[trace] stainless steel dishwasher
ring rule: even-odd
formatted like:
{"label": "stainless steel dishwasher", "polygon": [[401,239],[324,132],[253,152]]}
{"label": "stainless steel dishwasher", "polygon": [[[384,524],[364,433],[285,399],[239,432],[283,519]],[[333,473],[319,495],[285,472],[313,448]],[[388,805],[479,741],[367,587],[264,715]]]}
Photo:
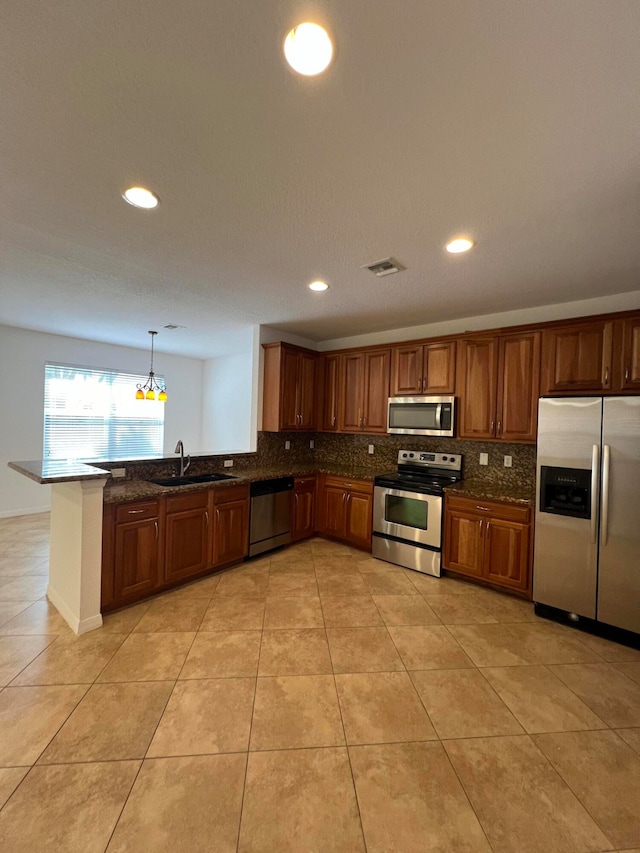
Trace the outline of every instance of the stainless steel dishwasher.
{"label": "stainless steel dishwasher", "polygon": [[294,477],[282,477],[253,483],[250,487],[250,524],[249,553],[250,557],[289,543],[291,539],[291,505]]}

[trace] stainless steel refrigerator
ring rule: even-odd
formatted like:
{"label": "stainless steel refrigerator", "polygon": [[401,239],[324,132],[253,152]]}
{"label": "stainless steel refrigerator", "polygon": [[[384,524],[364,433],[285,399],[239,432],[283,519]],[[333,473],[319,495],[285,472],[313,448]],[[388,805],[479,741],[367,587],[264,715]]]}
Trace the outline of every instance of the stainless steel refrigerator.
{"label": "stainless steel refrigerator", "polygon": [[536,516],[533,586],[533,601],[567,612],[573,618],[584,617],[640,634],[640,397],[593,397],[589,398],[543,398],[539,401]]}

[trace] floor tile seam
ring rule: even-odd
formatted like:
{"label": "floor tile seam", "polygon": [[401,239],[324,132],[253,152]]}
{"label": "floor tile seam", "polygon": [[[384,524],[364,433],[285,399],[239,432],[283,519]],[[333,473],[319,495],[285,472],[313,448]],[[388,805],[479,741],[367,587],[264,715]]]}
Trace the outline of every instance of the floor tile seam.
{"label": "floor tile seam", "polygon": [[[249,719],[249,728],[242,791],[238,820],[236,836],[236,853],[239,849],[242,823],[244,806],[248,775],[249,753],[251,746],[253,725],[258,685],[257,674],[254,683],[253,699]],[[262,648],[262,641],[263,631],[261,635],[256,669],[259,670],[260,660]],[[264,621],[264,611],[263,613],[263,623]]]}
{"label": "floor tile seam", "polygon": [[[494,686],[479,666],[478,670],[483,679],[499,702],[503,705],[506,710],[517,724],[522,728],[524,733],[528,733],[527,730],[522,722],[511,709],[500,695]],[[506,669],[511,667],[502,667]]]}
{"label": "floor tile seam", "polygon": [[[46,651],[53,646],[60,635],[34,635],[37,636],[51,636],[54,638],[18,672],[4,687],[39,686],[64,686],[61,684],[41,684],[21,685],[13,684],[14,681],[21,676],[24,671],[30,666],[37,661],[40,656]],[[34,636],[32,635],[1,635],[4,636]],[[86,682],[74,682],[79,685],[88,683]]]}
{"label": "floor tile seam", "polygon": [[[603,724],[604,727],[614,730],[616,726],[609,724],[600,717],[600,716],[587,700],[581,696],[557,674],[549,667],[556,666],[580,666],[584,665],[588,666],[591,664],[550,664],[545,667],[576,697],[578,701],[585,705]],[[615,666],[609,662],[607,665],[615,670]],[[634,679],[626,679],[633,684],[638,684],[632,680]],[[617,670],[618,674],[625,675]]]}
{"label": "floor tile seam", "polygon": [[144,759],[139,761],[139,765],[130,785],[121,807],[113,823],[113,826],[108,838],[104,847],[104,851],[106,851],[110,845],[119,823],[141,771],[144,764]]}

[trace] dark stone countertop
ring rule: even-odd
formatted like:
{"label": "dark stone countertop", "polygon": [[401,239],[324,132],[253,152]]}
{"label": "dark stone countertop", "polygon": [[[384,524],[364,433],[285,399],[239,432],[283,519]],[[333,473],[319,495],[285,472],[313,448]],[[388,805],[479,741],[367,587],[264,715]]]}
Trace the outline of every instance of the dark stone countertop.
{"label": "dark stone countertop", "polygon": [[53,460],[12,461],[7,464],[10,468],[38,483],[47,485],[57,483],[91,480],[110,477],[110,471],[72,460]]}
{"label": "dark stone countertop", "polygon": [[445,488],[447,494],[482,500],[491,500],[534,507],[535,503],[535,489],[533,485],[529,486],[493,483],[477,480],[464,480],[459,483]]}

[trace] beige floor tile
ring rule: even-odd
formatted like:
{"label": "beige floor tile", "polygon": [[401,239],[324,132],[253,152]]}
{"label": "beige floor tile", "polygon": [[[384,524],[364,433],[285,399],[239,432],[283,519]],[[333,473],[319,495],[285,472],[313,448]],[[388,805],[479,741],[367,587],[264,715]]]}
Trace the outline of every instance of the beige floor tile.
{"label": "beige floor tile", "polygon": [[640,650],[617,643],[608,640],[585,632],[576,630],[582,642],[594,650],[604,660],[608,662],[636,662],[640,661]]}
{"label": "beige floor tile", "polygon": [[376,627],[385,625],[382,618],[370,595],[323,595],[321,600],[325,624],[328,627]]}
{"label": "beige floor tile", "polygon": [[606,728],[605,723],[597,716],[545,666],[489,668],[483,670],[483,674],[528,733],[571,731]]}
{"label": "beige floor tile", "polygon": [[408,675],[402,671],[336,675],[336,685],[348,744],[366,744],[417,741],[435,739],[436,734]]}
{"label": "beige floor tile", "polygon": [[140,620],[150,607],[150,603],[144,602],[140,604],[131,606],[112,613],[106,614],[103,618],[102,632],[128,634],[133,630]]}
{"label": "beige floor tile", "polygon": [[413,595],[417,594],[417,590],[413,584],[405,577],[403,572],[394,572],[384,571],[382,572],[370,572],[362,573],[362,577],[369,593],[373,595]]}
{"label": "beige floor tile", "polygon": [[400,671],[404,669],[403,663],[392,641],[386,628],[366,627],[354,628],[328,628],[327,633],[334,672],[339,673],[359,672]]}
{"label": "beige floor tile", "polygon": [[9,580],[14,577],[20,577],[30,573],[38,569],[44,565],[48,565],[48,561],[42,557],[21,556],[4,556],[2,546],[0,542],[0,578]]}
{"label": "beige floor tile", "polygon": [[13,679],[49,645],[54,641],[55,637],[51,636],[0,636],[0,687],[7,685]]}
{"label": "beige floor tile", "polygon": [[356,574],[343,574],[319,575],[317,581],[318,589],[320,593],[321,597],[342,595],[361,596],[367,594],[368,591],[362,576],[359,572]]}
{"label": "beige floor tile", "polygon": [[264,750],[343,745],[345,741],[336,691],[333,676],[320,675],[316,676],[288,676],[272,678],[258,678],[251,734],[251,750]]}
{"label": "beige floor tile", "polygon": [[350,556],[352,550],[348,545],[341,543],[328,540],[318,539],[313,539],[310,544],[313,557],[319,556],[323,557],[330,556]]}
{"label": "beige floor tile", "polygon": [[0,583],[0,601],[6,602],[11,601],[36,600],[47,593],[48,576],[25,576],[27,575]]}
{"label": "beige floor tile", "polygon": [[301,558],[291,561],[272,561],[269,570],[269,574],[270,578],[289,575],[291,574],[296,575],[315,576],[315,569],[313,560],[310,556],[305,558]]}
{"label": "beige floor tile", "polygon": [[362,563],[351,558],[351,556],[341,556],[333,557],[329,556],[327,557],[318,557],[314,558],[313,562],[316,573],[320,576],[326,577],[334,575],[353,575],[359,573]]}
{"label": "beige floor tile", "polygon": [[115,762],[37,767],[32,770],[0,814],[0,837],[4,838],[11,853],[32,853],[36,851],[63,851],[67,853],[103,853],[138,771],[140,761]]}
{"label": "beige floor tile", "polygon": [[640,756],[611,731],[540,734],[533,739],[614,845],[621,848],[640,844]]}
{"label": "beige floor tile", "polygon": [[166,593],[166,598],[183,599],[205,599],[210,600],[219,585],[221,574],[215,574],[194,581],[190,583],[178,587]]}
{"label": "beige floor tile", "polygon": [[242,853],[335,853],[364,853],[364,845],[346,748],[336,749],[310,749],[250,754],[249,760],[238,851]]}
{"label": "beige floor tile", "polygon": [[512,736],[444,741],[444,746],[461,781],[495,853],[593,853],[611,849],[607,839],[575,796],[528,736]]}
{"label": "beige floor tile", "polygon": [[349,747],[349,749],[368,853],[423,851],[442,853],[461,851],[468,853],[490,853],[490,848],[481,827],[449,762],[441,745],[437,743],[408,743],[404,744]]}
{"label": "beige floor tile", "polygon": [[497,618],[491,614],[483,601],[472,595],[444,594],[437,595],[425,595],[426,600],[440,619],[445,624],[480,624],[497,622]]}
{"label": "beige floor tile", "polygon": [[510,623],[533,622],[543,622],[534,612],[534,606],[532,602],[519,599],[515,597],[498,593],[487,589],[476,588],[473,593],[473,597],[483,603],[487,613],[493,616],[499,622]]}
{"label": "beige floor tile", "polygon": [[313,549],[309,543],[301,543],[273,551],[268,558],[272,566],[285,563],[302,563],[313,559]]}
{"label": "beige floor tile", "polygon": [[386,625],[427,625],[440,624],[440,620],[431,608],[420,595],[374,595],[373,599]]}
{"label": "beige floor tile", "polygon": [[145,853],[213,853],[235,853],[239,828],[246,760],[246,755],[208,755],[146,760],[137,778],[108,848],[108,853],[132,853],[139,850]]}
{"label": "beige floor tile", "polygon": [[412,670],[445,669],[471,667],[472,663],[461,647],[444,626],[391,626],[388,630],[396,646],[407,669]]}
{"label": "beige floor tile", "polygon": [[3,807],[25,776],[29,768],[25,767],[17,767],[13,768],[4,768],[0,769],[0,810]]}
{"label": "beige floor tile", "polygon": [[258,672],[260,676],[327,674],[332,672],[331,660],[324,629],[289,629],[285,630],[263,631]]}
{"label": "beige floor tile", "polygon": [[226,678],[221,679],[182,681],[177,683],[147,753],[148,757],[160,757],[246,751],[248,747],[255,687],[255,678]]}
{"label": "beige floor tile", "polygon": [[616,730],[619,736],[640,755],[640,728],[629,728],[627,729],[618,729]]}
{"label": "beige floor tile", "polygon": [[135,683],[93,685],[39,759],[39,764],[105,761],[143,758],[147,750],[174,686],[173,682],[139,682]]}
{"label": "beige floor tile", "polygon": [[266,603],[264,629],[301,628],[324,628],[324,620],[319,597],[315,596],[297,595],[292,597],[285,597],[269,598]]}
{"label": "beige floor tile", "polygon": [[105,633],[98,630],[79,636],[73,634],[59,636],[28,666],[11,682],[15,686],[59,684],[72,684],[91,683],[96,679],[126,639],[126,635]]}
{"label": "beige floor tile", "polygon": [[237,677],[256,677],[261,639],[261,631],[217,631],[215,632],[199,632],[190,650],[180,675],[180,679],[191,679]]}
{"label": "beige floor tile", "polygon": [[583,643],[578,632],[567,627],[550,623],[524,624],[510,624],[509,629],[511,634],[522,642],[527,656],[534,658],[538,663],[549,664],[602,662],[602,658],[591,648]]}
{"label": "beige floor tile", "polygon": [[609,664],[576,664],[549,667],[563,682],[609,726],[622,728],[640,726],[640,686]]}
{"label": "beige floor tile", "polygon": [[195,636],[195,633],[137,634],[132,633],[127,638],[98,678],[98,682],[152,681],[175,680],[179,674]]}
{"label": "beige floor tile", "polygon": [[25,765],[33,764],[84,695],[86,691],[86,686],[64,686],[5,688],[0,694],[0,766]]}
{"label": "beige floor tile", "polygon": [[214,597],[207,609],[199,629],[205,631],[218,630],[262,630],[265,607],[265,598],[248,597],[244,598],[230,596],[218,598]]}
{"label": "beige floor tile", "polygon": [[0,602],[0,634],[4,633],[2,627],[20,613],[31,606],[31,602],[27,601],[22,601],[20,602]]}
{"label": "beige floor tile", "polygon": [[21,611],[10,620],[0,627],[0,634],[5,635],[41,635],[45,634],[75,636],[64,619],[53,605],[47,600],[33,602],[25,607],[23,602],[20,603],[22,607]]}
{"label": "beige floor tile", "polygon": [[199,629],[208,606],[208,599],[179,599],[163,598],[155,600],[133,629],[135,633],[178,632],[193,632]]}
{"label": "beige floor tile", "polygon": [[261,570],[241,567],[237,569],[232,569],[222,574],[213,599],[231,596],[249,597],[259,597],[266,598],[269,581],[269,574],[267,569]]}
{"label": "beige floor tile", "polygon": [[373,557],[369,554],[361,553],[361,559],[354,561],[357,565],[358,570],[364,574],[370,573],[379,574],[389,574],[398,573],[404,576],[405,572],[402,566]]}
{"label": "beige floor tile", "polygon": [[523,733],[523,729],[503,702],[479,671],[475,669],[414,671],[411,677],[435,728],[439,738],[459,738],[517,734]]}
{"label": "beige floor tile", "polygon": [[517,638],[511,631],[511,626],[503,624],[487,624],[483,625],[451,625],[450,631],[476,665],[480,667],[493,666],[510,666],[530,664],[538,662],[531,653],[527,651],[522,640]]}
{"label": "beige floor tile", "polygon": [[291,573],[276,574],[270,576],[267,591],[268,597],[288,597],[295,596],[304,597],[309,596],[318,597],[318,589],[315,574],[309,573]]}
{"label": "beige floor tile", "polygon": [[447,594],[474,594],[478,588],[477,586],[455,578],[444,576],[438,578],[412,570],[406,569],[404,572],[405,577],[415,586],[420,593],[426,596],[430,595]]}
{"label": "beige floor tile", "polygon": [[628,677],[640,684],[640,662],[629,662],[627,663],[621,663],[615,664],[615,668]]}

